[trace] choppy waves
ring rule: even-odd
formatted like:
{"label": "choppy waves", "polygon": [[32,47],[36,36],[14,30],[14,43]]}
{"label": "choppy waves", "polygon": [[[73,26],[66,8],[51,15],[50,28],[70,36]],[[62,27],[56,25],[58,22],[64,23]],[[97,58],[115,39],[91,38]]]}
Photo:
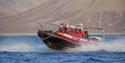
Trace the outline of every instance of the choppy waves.
{"label": "choppy waves", "polygon": [[[43,43],[42,43],[41,39],[36,36],[32,37],[33,36],[22,37],[24,36],[20,37],[20,36],[18,37],[14,36],[16,37],[11,36],[9,37],[5,37],[0,39],[0,51],[4,51],[15,52],[50,52],[54,51],[50,49]],[[111,40],[113,41],[108,41],[100,42],[92,44],[82,44],[82,46],[80,47],[68,50],[69,51],[73,51],[77,52],[84,51],[102,51],[117,52],[125,52],[125,38],[121,37],[121,38],[116,40],[116,39]]]}

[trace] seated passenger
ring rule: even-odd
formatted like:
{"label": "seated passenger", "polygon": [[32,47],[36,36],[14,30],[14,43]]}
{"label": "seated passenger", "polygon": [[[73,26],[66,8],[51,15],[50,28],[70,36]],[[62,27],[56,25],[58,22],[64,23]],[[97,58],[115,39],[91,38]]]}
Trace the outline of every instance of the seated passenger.
{"label": "seated passenger", "polygon": [[61,22],[61,24],[59,28],[59,32],[64,32],[64,26]]}
{"label": "seated passenger", "polygon": [[89,38],[87,37],[89,36],[88,31],[85,31],[85,38]]}
{"label": "seated passenger", "polygon": [[68,33],[69,25],[70,24],[66,24],[64,27],[65,30],[64,33]]}

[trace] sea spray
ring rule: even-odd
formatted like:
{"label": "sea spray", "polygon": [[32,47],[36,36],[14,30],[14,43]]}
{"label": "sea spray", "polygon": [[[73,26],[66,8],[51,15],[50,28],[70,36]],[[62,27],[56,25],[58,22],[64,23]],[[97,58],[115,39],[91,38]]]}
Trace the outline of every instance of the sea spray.
{"label": "sea spray", "polygon": [[99,50],[103,51],[116,52],[125,52],[125,38],[120,39],[111,41],[105,41],[94,43],[86,43],[88,44],[83,43],[81,47],[77,47],[73,49],[69,49],[72,51],[78,51],[76,52],[83,51],[101,51]]}
{"label": "sea spray", "polygon": [[[27,37],[22,36],[16,37],[10,36],[2,37],[1,35],[0,44],[0,51],[4,51],[15,52],[51,52],[56,51],[49,48],[43,43],[42,42],[39,38],[35,37],[30,36],[32,37],[26,36]],[[122,39],[116,39],[118,40],[114,39],[109,40],[111,41],[107,40],[109,41],[104,41],[91,44],[87,43],[89,44],[85,44],[83,43],[81,47],[79,47],[71,49],[69,50],[72,51],[78,52],[81,51],[101,51],[99,50],[108,51],[123,52],[125,52],[125,37],[121,36],[123,37],[118,37]],[[108,39],[110,39],[109,37]]]}
{"label": "sea spray", "polygon": [[2,43],[0,46],[0,51],[4,51],[15,52],[27,52],[34,51],[35,50],[33,46],[30,45],[32,44],[21,42],[10,43],[6,42],[7,43]]}

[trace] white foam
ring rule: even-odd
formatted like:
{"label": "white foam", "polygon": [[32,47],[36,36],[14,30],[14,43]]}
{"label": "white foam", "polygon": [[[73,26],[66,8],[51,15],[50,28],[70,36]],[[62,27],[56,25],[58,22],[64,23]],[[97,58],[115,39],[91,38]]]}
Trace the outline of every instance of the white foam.
{"label": "white foam", "polygon": [[[111,41],[105,42],[107,41],[101,42],[100,42],[92,44],[85,44],[83,43],[81,47],[71,49],[69,50],[77,52],[78,50],[78,52],[81,51],[97,51],[100,50],[109,51],[113,52],[111,51],[116,52],[125,52],[125,38],[121,38],[121,39]],[[1,42],[0,45],[0,51],[4,51],[15,52],[51,52],[54,51],[50,49],[46,46],[41,44],[37,45],[32,43],[26,42]]]}
{"label": "white foam", "polygon": [[0,43],[0,51],[4,51],[13,52],[52,52],[54,51],[50,49],[45,45],[39,44],[41,45],[36,45],[31,43],[25,42],[4,42]]}
{"label": "white foam", "polygon": [[36,49],[32,46],[30,45],[32,44],[28,44],[23,42],[18,42],[20,43],[10,43],[6,44],[8,43],[2,43],[4,44],[0,45],[0,51],[8,51],[13,52],[22,51],[26,52],[33,51]]}
{"label": "white foam", "polygon": [[123,39],[120,39],[108,42],[105,41],[92,44],[88,43],[90,44],[82,44],[82,46],[74,49],[70,49],[73,51],[99,51],[100,50],[114,52],[125,52],[125,38],[121,38]]}

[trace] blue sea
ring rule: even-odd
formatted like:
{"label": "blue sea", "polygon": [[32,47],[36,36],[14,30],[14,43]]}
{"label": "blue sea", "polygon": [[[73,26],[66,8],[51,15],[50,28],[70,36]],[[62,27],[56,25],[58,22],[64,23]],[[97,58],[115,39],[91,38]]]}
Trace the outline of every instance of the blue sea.
{"label": "blue sea", "polygon": [[83,46],[72,50],[66,51],[60,51],[49,49],[42,41],[38,36],[34,35],[15,35],[13,36],[0,36],[0,63],[125,63],[125,35],[103,35],[104,39],[105,37],[104,41],[97,44],[86,44],[88,45],[83,44]]}

